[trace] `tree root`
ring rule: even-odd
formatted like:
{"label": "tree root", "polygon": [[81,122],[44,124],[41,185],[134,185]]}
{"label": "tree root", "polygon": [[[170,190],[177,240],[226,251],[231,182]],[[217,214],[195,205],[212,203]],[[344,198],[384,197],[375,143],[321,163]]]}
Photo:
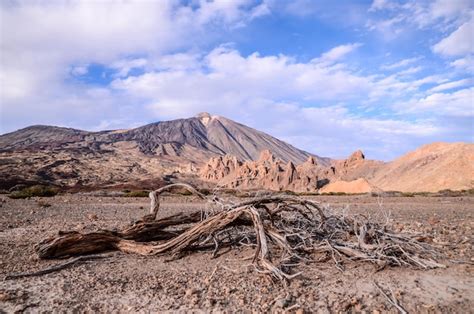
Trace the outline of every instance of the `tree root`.
{"label": "tree root", "polygon": [[[344,259],[367,261],[379,265],[410,266],[425,269],[443,267],[432,259],[437,253],[429,246],[416,240],[413,236],[397,234],[388,231],[386,225],[380,225],[362,216],[350,217],[328,213],[316,202],[293,196],[278,195],[255,198],[238,203],[232,203],[215,197],[207,198],[191,186],[186,184],[172,184],[150,193],[151,204],[150,213],[134,224],[119,231],[104,230],[83,234],[76,232],[62,232],[37,244],[35,248],[40,258],[57,258],[118,250],[122,252],[143,255],[161,255],[180,256],[186,252],[199,250],[212,249],[214,257],[220,247],[245,243],[255,245],[255,254],[252,262],[257,272],[268,274],[279,280],[291,279],[300,273],[291,273],[290,265],[296,266],[299,261],[315,252],[331,254],[340,270]],[[183,213],[156,220],[160,205],[159,199],[160,193],[174,188],[182,188],[213,204],[217,209],[212,212]]]}

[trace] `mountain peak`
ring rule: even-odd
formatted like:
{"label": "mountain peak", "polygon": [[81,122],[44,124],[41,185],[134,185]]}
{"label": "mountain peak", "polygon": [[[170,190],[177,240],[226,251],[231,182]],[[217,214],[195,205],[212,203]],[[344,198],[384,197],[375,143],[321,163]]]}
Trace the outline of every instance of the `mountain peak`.
{"label": "mountain peak", "polygon": [[365,156],[361,150],[358,150],[354,152],[349,156],[348,160],[351,161],[364,160],[365,158]]}
{"label": "mountain peak", "polygon": [[196,118],[198,118],[204,126],[207,126],[211,120],[217,118],[217,116],[209,114],[208,112],[202,112],[198,114],[197,113]]}
{"label": "mountain peak", "polygon": [[198,113],[196,116],[196,118],[202,119],[203,118],[211,118],[212,116],[207,112],[200,112],[202,113]]}

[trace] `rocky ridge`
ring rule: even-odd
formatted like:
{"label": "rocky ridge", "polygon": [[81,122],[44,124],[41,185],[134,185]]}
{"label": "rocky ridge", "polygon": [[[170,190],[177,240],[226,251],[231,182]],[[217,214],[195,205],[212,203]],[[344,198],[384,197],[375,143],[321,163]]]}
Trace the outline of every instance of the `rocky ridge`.
{"label": "rocky ridge", "polygon": [[276,158],[267,150],[263,152],[257,161],[240,162],[236,157],[228,156],[214,158],[202,167],[200,176],[203,180],[212,182],[221,187],[237,189],[264,189],[278,191],[289,190],[297,192],[348,193],[366,193],[376,191],[422,192],[436,192],[447,189],[454,190],[468,190],[474,188],[474,145],[466,143],[433,143],[422,147],[395,160],[387,163],[366,159],[362,151],[358,150],[344,160],[333,160],[330,165],[319,164],[314,158],[310,157],[303,163],[295,165],[291,162],[286,163]]}
{"label": "rocky ridge", "polygon": [[[300,164],[296,165],[291,161],[285,162],[277,158],[268,150],[262,151],[258,160],[242,162],[234,156],[222,156],[213,158],[201,168],[200,176],[203,180],[215,183],[220,187],[234,189],[265,189],[277,191],[288,190],[298,192],[313,192],[318,190],[330,181],[338,178],[337,173],[352,165],[352,161],[345,165],[341,169],[330,166],[319,164],[315,158],[310,156],[306,161]],[[361,165],[364,161],[356,161]]]}

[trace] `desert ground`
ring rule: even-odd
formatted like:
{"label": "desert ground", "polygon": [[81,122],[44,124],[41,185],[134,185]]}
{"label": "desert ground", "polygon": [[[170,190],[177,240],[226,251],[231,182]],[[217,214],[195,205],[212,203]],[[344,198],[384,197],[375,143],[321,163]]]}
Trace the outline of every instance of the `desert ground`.
{"label": "desert ground", "polygon": [[[220,252],[216,258],[212,258],[212,252],[191,253],[178,260],[169,261],[167,256],[144,257],[116,252],[109,253],[107,258],[85,262],[62,270],[41,276],[6,280],[8,274],[37,270],[62,262],[58,260],[39,260],[34,251],[34,244],[62,230],[88,231],[118,228],[128,224],[146,214],[149,208],[149,198],[132,198],[90,195],[66,195],[48,198],[12,199],[0,194],[0,312],[88,311],[92,312],[205,311],[244,311],[336,312],[397,313],[398,311],[378,289],[374,282],[394,297],[405,310],[411,313],[469,313],[474,307],[474,257],[473,253],[474,197],[374,197],[369,195],[353,196],[315,196],[311,198],[335,209],[343,209],[350,213],[363,213],[375,217],[382,211],[391,213],[391,226],[398,231],[427,233],[433,236],[432,244],[439,250],[442,256],[438,261],[446,265],[446,269],[420,270],[411,268],[391,267],[379,271],[375,265],[366,262],[346,261],[344,272],[337,269],[332,260],[321,262],[309,261],[296,267],[303,274],[286,284],[273,281],[268,276],[257,273],[246,258],[252,255],[252,247],[238,247]],[[192,197],[168,196],[163,198],[159,216],[163,217],[177,212],[199,210],[209,205]]]}

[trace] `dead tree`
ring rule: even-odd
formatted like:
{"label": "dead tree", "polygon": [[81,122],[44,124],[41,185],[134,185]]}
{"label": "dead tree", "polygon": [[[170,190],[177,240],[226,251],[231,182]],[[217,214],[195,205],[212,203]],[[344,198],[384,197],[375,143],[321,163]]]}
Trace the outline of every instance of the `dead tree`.
{"label": "dead tree", "polygon": [[[433,259],[436,253],[428,244],[416,240],[414,236],[400,234],[389,230],[386,225],[376,223],[362,216],[349,217],[341,214],[330,213],[317,202],[294,196],[277,195],[252,198],[239,203],[232,203],[216,196],[206,197],[188,184],[172,184],[150,193],[151,204],[150,213],[137,222],[118,231],[102,230],[90,233],[64,232],[44,240],[35,246],[40,258],[59,258],[97,253],[117,250],[122,252],[143,255],[161,255],[166,254],[176,257],[188,252],[214,249],[214,254],[220,247],[232,245],[249,244],[255,247],[253,264],[258,272],[269,274],[278,280],[290,279],[296,275],[288,265],[296,266],[303,258],[311,258],[312,254],[321,253],[333,259],[337,267],[342,269],[341,265],[346,259],[371,262],[381,266],[411,266],[424,269],[444,267]],[[200,198],[214,204],[214,210],[206,212],[182,213],[157,220],[160,204],[159,194],[174,188],[183,188]]]}

